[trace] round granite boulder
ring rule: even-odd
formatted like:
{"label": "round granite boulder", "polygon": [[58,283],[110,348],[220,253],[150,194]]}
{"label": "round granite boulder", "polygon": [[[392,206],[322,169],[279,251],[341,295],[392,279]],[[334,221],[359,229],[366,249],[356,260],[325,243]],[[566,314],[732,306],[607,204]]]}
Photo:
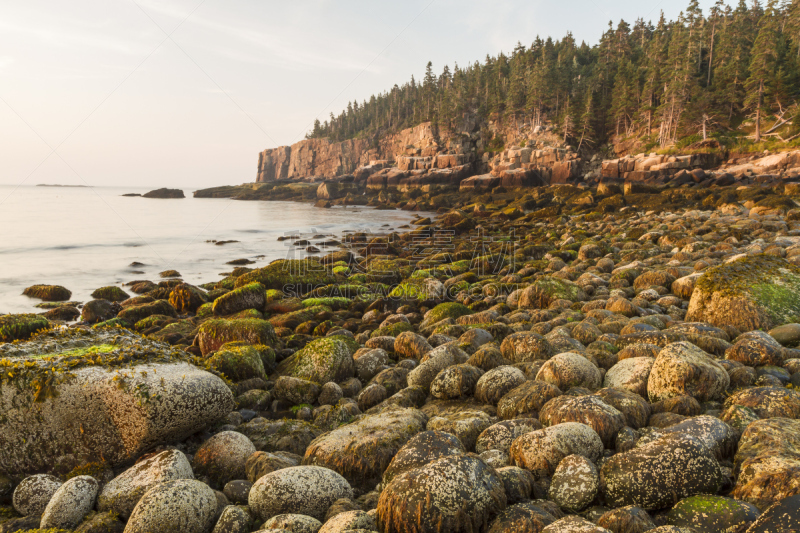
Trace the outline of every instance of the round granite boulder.
{"label": "round granite boulder", "polygon": [[627,424],[625,417],[620,411],[605,403],[600,397],[594,395],[572,396],[565,395],[553,399],[544,405],[540,413],[539,419],[543,426],[547,427],[556,425],[565,422],[579,422],[592,428],[600,437],[605,447],[609,448],[613,447],[614,438],[618,431]]}
{"label": "round granite boulder", "polygon": [[516,387],[504,395],[499,401],[497,405],[497,413],[500,418],[505,419],[510,419],[528,415],[538,417],[538,411],[550,400],[561,395],[561,390],[556,386],[546,382],[537,380],[529,380]]}
{"label": "round granite boulder", "polygon": [[584,424],[575,422],[566,422],[524,434],[513,441],[510,450],[510,456],[516,465],[530,470],[534,475],[538,479],[552,476],[561,460],[568,455],[579,454],[594,462],[603,454],[603,444],[598,434],[590,427]]}
{"label": "round granite boulder", "polygon": [[668,345],[660,351],[652,367],[648,381],[647,389],[650,401],[655,402],[684,394],[689,395],[701,402],[720,398],[729,385],[730,381],[727,371],[718,363],[699,348],[689,342],[676,342]]}
{"label": "round granite boulder", "polygon": [[38,474],[24,478],[15,489],[13,495],[13,507],[21,516],[41,515],[45,510],[51,498],[63,484],[59,479],[54,476],[45,474]]}
{"label": "round granite boulder", "polygon": [[65,482],[53,495],[43,513],[40,528],[45,529],[51,528],[60,529],[74,529],[94,507],[100,485],[98,481],[90,476],[76,476]]}
{"label": "round granite boulder", "polygon": [[604,463],[600,471],[601,490],[607,502],[613,506],[636,505],[648,510],[667,507],[686,497],[701,494],[715,494],[722,483],[722,471],[715,457],[702,442],[693,437],[679,434],[671,434],[624,453],[614,455]]}
{"label": "round granite boulder", "polygon": [[324,519],[327,509],[339,498],[353,498],[352,488],[342,476],[330,469],[317,466],[296,466],[275,471],[258,479],[250,491],[249,500],[250,509],[263,521],[280,514],[291,513],[303,514],[320,520]]}
{"label": "round granite boulder", "polygon": [[594,391],[602,387],[602,376],[599,368],[586,358],[576,353],[566,352],[557,355],[548,360],[541,368],[536,376],[536,380],[547,382],[565,391],[572,387],[582,387]]}
{"label": "round granite boulder", "polygon": [[384,533],[441,533],[445,532],[464,533],[485,530],[491,522],[508,504],[503,483],[497,472],[477,457],[468,455],[450,455],[436,460],[416,469],[408,471],[394,478],[381,492],[377,512]]}
{"label": "round granite boulder", "polygon": [[472,396],[478,381],[483,374],[483,371],[476,367],[466,364],[459,364],[447,368],[441,371],[431,383],[430,390],[431,395],[435,398],[447,400],[456,399],[467,396]]}
{"label": "round granite boulder", "polygon": [[204,483],[194,480],[176,480],[157,484],[143,495],[132,512],[125,529],[125,533],[150,533],[154,531],[180,531],[184,533],[208,533],[214,525],[218,512],[218,502],[214,491]]}
{"label": "round granite boulder", "polygon": [[475,398],[484,403],[493,405],[497,405],[501,398],[510,391],[527,381],[527,379],[522,371],[515,367],[511,366],[500,366],[490,370],[480,377],[475,387]]}
{"label": "round granite boulder", "polygon": [[246,478],[246,461],[257,450],[249,438],[241,433],[233,431],[224,431],[216,434],[202,444],[193,457],[192,465],[195,473],[198,477],[208,477],[213,485],[222,488],[228,481]]}
{"label": "round granite boulder", "polygon": [[599,480],[597,469],[592,461],[581,455],[570,455],[561,460],[552,477],[548,497],[563,509],[570,512],[579,512],[586,508],[595,498],[598,492]]}
{"label": "round granite boulder", "polygon": [[439,431],[423,431],[410,439],[396,453],[383,473],[383,485],[388,485],[394,478],[403,473],[423,466],[442,457],[465,454],[466,450],[460,440],[452,434]]}

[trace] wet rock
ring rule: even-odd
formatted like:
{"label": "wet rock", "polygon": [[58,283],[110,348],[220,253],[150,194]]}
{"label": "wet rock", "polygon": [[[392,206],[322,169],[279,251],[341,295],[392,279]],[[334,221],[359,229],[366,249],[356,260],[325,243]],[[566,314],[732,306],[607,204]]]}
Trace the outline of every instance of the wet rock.
{"label": "wet rock", "polygon": [[248,480],[252,484],[265,475],[280,469],[298,466],[302,458],[298,456],[296,460],[285,453],[275,454],[262,451],[258,451],[250,455],[245,463],[246,475]]}
{"label": "wet rock", "polygon": [[686,497],[698,494],[715,494],[722,482],[722,474],[719,464],[712,454],[698,439],[685,435],[676,434],[666,436],[630,451],[615,455],[604,463],[600,471],[601,490],[607,502],[613,506],[636,505],[648,510],[667,507]]}
{"label": "wet rock", "polygon": [[427,426],[428,430],[444,431],[457,436],[467,450],[474,451],[478,436],[487,428],[498,420],[482,411],[466,409],[451,413],[442,413],[438,416],[432,416],[429,420]]}
{"label": "wet rock", "polygon": [[622,389],[605,388],[598,391],[596,395],[609,405],[621,412],[625,417],[626,425],[636,429],[646,426],[651,414],[651,406],[645,399],[638,395]]}
{"label": "wet rock", "polygon": [[196,287],[189,284],[183,283],[173,288],[170,294],[169,299],[170,304],[180,313],[196,312],[198,308],[210,301],[209,295],[204,291]]}
{"label": "wet rock", "polygon": [[312,517],[299,514],[280,514],[269,519],[262,524],[262,529],[269,530],[279,530],[290,531],[293,533],[317,533],[323,524],[320,521]]}
{"label": "wet rock", "polygon": [[309,516],[321,520],[332,503],[341,498],[353,498],[353,490],[344,478],[332,470],[317,466],[298,466],[275,471],[262,477],[254,484],[249,496],[249,508],[263,521],[277,515],[292,512]]}
{"label": "wet rock", "polygon": [[[791,389],[770,387],[755,387],[741,390],[734,393],[725,400],[724,406],[725,412],[734,406],[750,408],[760,418],[764,419],[777,417],[795,419],[800,418],[800,392]],[[725,414],[722,419],[725,420]]]}
{"label": "wet rock", "polygon": [[380,372],[389,361],[388,353],[383,348],[374,348],[361,354],[355,353],[354,358],[355,374],[362,382],[368,382]]}
{"label": "wet rock", "polygon": [[150,191],[142,195],[143,198],[166,199],[180,199],[185,198],[183,191],[179,189],[161,188],[154,190]]}
{"label": "wet rock", "polygon": [[5,343],[20,340],[26,340],[36,333],[50,328],[51,324],[48,319],[40,315],[28,314],[11,314],[0,316],[0,342]]}
{"label": "wet rock", "polygon": [[735,361],[751,367],[770,365],[779,366],[783,364],[784,358],[784,349],[778,342],[769,335],[763,332],[757,331],[751,331],[738,337],[735,344],[725,352],[725,359]]}
{"label": "wet rock", "polygon": [[113,319],[117,314],[119,307],[115,306],[111,301],[98,299],[96,300],[92,300],[83,305],[81,312],[81,320],[85,321],[92,324]]}
{"label": "wet rock", "polygon": [[72,293],[64,287],[56,285],[33,285],[23,290],[23,295],[49,302],[64,301],[68,301],[71,297]]}
{"label": "wet rock", "polygon": [[503,483],[508,504],[511,504],[529,501],[536,482],[532,474],[528,471],[515,466],[504,466],[497,468],[496,466],[496,471]]}
{"label": "wet rock", "polygon": [[510,456],[516,465],[530,470],[537,479],[551,476],[563,458],[573,454],[580,454],[592,461],[596,461],[601,456],[603,449],[603,444],[598,434],[590,427],[584,424],[573,422],[567,422],[522,435],[513,441],[510,450]]}
{"label": "wet rock", "polygon": [[228,378],[237,382],[255,378],[266,379],[266,371],[263,360],[274,360],[274,354],[270,348],[262,345],[252,346],[239,342],[225,344],[217,351],[212,354],[207,360],[210,367],[222,373]]}
{"label": "wet rock", "polygon": [[141,461],[129,468],[109,482],[104,485],[98,497],[97,507],[100,512],[111,511],[124,518],[129,517],[139,500],[149,489],[162,482],[184,479],[193,479],[194,475],[190,464],[183,453],[178,450],[166,450]]}
{"label": "wet rock", "polygon": [[220,296],[213,303],[212,310],[215,315],[220,316],[230,315],[250,309],[263,310],[266,304],[266,288],[260,283],[254,282],[235,289]]}
{"label": "wet rock", "polygon": [[108,286],[99,288],[92,292],[91,297],[98,300],[106,300],[110,302],[121,302],[130,298],[130,295],[128,294],[120,288],[115,286]]}
{"label": "wet rock", "polygon": [[700,401],[704,401],[720,398],[722,393],[727,389],[730,381],[728,374],[722,366],[697,347],[687,342],[677,342],[669,345],[662,349],[652,367],[648,382],[648,396],[652,402],[658,401],[684,394],[688,394]]}
{"label": "wet rock", "polygon": [[780,344],[787,347],[797,347],[800,343],[800,324],[794,323],[785,324],[772,329],[768,332],[771,337]]}
{"label": "wet rock", "polygon": [[40,528],[72,529],[82,522],[84,518],[94,507],[100,485],[97,480],[89,476],[76,476],[63,484],[53,495],[43,513]]}
{"label": "wet rock", "polygon": [[556,503],[563,509],[570,512],[579,512],[586,508],[596,497],[599,487],[599,477],[595,465],[588,459],[581,455],[570,455],[561,460],[554,472],[551,482],[548,497]]}
{"label": "wet rock", "polygon": [[126,533],[148,533],[154,531],[179,531],[189,533],[207,533],[213,527],[217,512],[217,499],[213,490],[203,483],[195,480],[177,480],[159,483],[145,493],[134,508],[125,528]]}
{"label": "wet rock", "polygon": [[258,450],[275,453],[280,452],[287,452],[297,455],[303,455],[311,442],[323,432],[318,427],[300,420],[268,420],[258,417],[249,422],[241,425],[236,429],[249,437]]}
{"label": "wet rock", "polygon": [[[234,480],[227,482],[223,489],[223,493],[229,501],[235,504],[239,504],[246,505],[247,503],[249,491],[252,487],[252,483],[246,480]],[[265,453],[263,452],[254,452],[257,453]]]}
{"label": "wet rock", "polygon": [[443,346],[433,350],[427,354],[428,358],[423,361],[419,366],[410,371],[407,377],[408,386],[417,387],[429,391],[431,383],[441,371],[450,366],[463,363],[469,358],[460,350],[455,350],[451,349],[447,346]]}
{"label": "wet rock", "polygon": [[438,459],[419,468],[405,472],[394,478],[381,494],[377,511],[379,520],[386,533],[432,532],[438,531],[466,532],[487,529],[489,524],[507,505],[504,485],[496,472],[477,457],[465,455],[454,455]]}
{"label": "wet rock", "polygon": [[212,532],[213,533],[248,533],[251,529],[252,519],[248,513],[241,508],[234,505],[228,505],[223,510]]}
{"label": "wet rock", "polygon": [[198,331],[197,342],[204,356],[209,353],[217,350],[226,343],[240,341],[255,345],[273,346],[277,341],[274,329],[270,323],[257,319],[217,319],[204,321]]}
{"label": "wet rock", "polygon": [[524,309],[547,309],[551,303],[557,300],[568,300],[573,302],[584,301],[587,299],[586,295],[578,285],[569,281],[554,277],[544,277],[536,281],[522,292],[519,299],[519,308]]}
{"label": "wet rock", "polygon": [[609,511],[604,514],[598,519],[597,524],[615,533],[643,533],[647,531],[653,530],[657,527],[647,512],[639,507],[633,506],[626,506]]}
{"label": "wet rock", "polygon": [[394,351],[400,356],[405,358],[420,359],[433,349],[424,337],[410,331],[406,331],[399,334],[394,341]]}
{"label": "wet rock", "polygon": [[304,465],[324,466],[342,475],[353,487],[366,491],[370,490],[380,483],[384,472],[397,452],[415,435],[425,429],[427,418],[423,413],[415,409],[392,409],[376,414],[366,415],[355,422],[341,427],[319,437],[310,444],[303,460]]}
{"label": "wet rock", "polygon": [[285,401],[293,405],[312,404],[316,402],[321,390],[318,384],[308,380],[295,377],[281,376],[276,381],[273,391],[275,398]]}

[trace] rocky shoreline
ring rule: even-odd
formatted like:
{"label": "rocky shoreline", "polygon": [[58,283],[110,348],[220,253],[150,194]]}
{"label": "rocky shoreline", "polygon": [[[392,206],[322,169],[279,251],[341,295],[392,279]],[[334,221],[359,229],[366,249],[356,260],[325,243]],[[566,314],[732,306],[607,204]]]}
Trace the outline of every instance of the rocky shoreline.
{"label": "rocky shoreline", "polygon": [[[408,232],[381,235],[349,233],[337,251],[314,258],[276,261],[262,269],[236,265],[224,279],[193,287],[168,271],[161,280],[137,280],[123,287],[99,287],[88,303],[71,302],[69,289],[45,284],[25,291],[49,304],[45,315],[0,315],[0,533],[18,531],[138,532],[177,531],[197,533],[268,531],[317,532],[633,532],[778,531],[800,529],[800,195],[791,155],[705,169],[702,159],[651,160],[650,156],[593,162],[597,177],[553,185],[518,177],[542,171],[524,167],[539,155],[509,153],[498,158],[497,171],[469,186],[432,180],[432,169],[388,183],[396,167],[374,168],[333,180],[279,181],[201,191],[195,196],[307,201],[437,212],[434,218],[418,218]],[[321,244],[296,236],[298,247]]]}

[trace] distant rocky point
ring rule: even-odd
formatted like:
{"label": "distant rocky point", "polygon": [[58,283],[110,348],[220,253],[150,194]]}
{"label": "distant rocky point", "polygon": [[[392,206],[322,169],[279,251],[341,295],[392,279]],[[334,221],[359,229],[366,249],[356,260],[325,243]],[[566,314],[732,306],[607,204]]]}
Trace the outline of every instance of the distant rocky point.
{"label": "distant rocky point", "polygon": [[178,189],[160,188],[161,189],[154,190],[144,194],[143,197],[148,198],[176,199],[181,198],[186,198],[182,190]]}
{"label": "distant rocky point", "polygon": [[53,184],[37,184],[36,187],[59,187],[80,188],[89,188],[89,186],[85,185],[73,185]]}

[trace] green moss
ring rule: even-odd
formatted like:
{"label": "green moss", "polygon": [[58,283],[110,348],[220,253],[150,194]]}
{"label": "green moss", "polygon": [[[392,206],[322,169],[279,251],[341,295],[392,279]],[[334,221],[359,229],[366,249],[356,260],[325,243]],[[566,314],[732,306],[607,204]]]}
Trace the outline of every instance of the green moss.
{"label": "green moss", "polygon": [[230,315],[248,309],[261,309],[266,304],[265,287],[261,283],[255,282],[243,285],[217,298],[213,303],[212,309],[215,315],[220,316]]}
{"label": "green moss", "polygon": [[465,315],[471,314],[472,312],[468,307],[460,303],[454,302],[448,302],[439,304],[426,314],[425,321],[431,324],[434,324],[444,319],[449,318],[455,319]]}
{"label": "green moss", "polygon": [[431,293],[428,288],[428,285],[425,279],[412,278],[412,279],[402,282],[389,293],[389,298],[397,298],[405,300],[415,300],[424,301],[438,296]]}
{"label": "green moss", "polygon": [[111,327],[130,328],[133,326],[128,321],[118,317],[113,319],[103,322],[96,324],[91,328],[95,329],[102,329]]}
{"label": "green moss", "polygon": [[17,340],[24,340],[29,338],[36,333],[47,329],[51,327],[50,322],[45,318],[41,316],[32,314],[13,314],[0,316],[0,342],[11,342]]}
{"label": "green moss", "polygon": [[213,302],[211,302],[203,305],[198,308],[196,314],[197,318],[204,318],[208,317],[213,316]]}
{"label": "green moss", "polygon": [[306,307],[326,306],[334,310],[347,308],[352,303],[350,299],[343,297],[325,297],[323,298],[310,298],[303,300],[302,304]]}
{"label": "green moss", "polygon": [[240,381],[252,378],[259,378],[266,379],[266,372],[260,350],[272,350],[264,345],[252,346],[240,342],[224,344],[220,349],[212,354],[208,360],[208,365],[220,372],[233,381]]}
{"label": "green moss", "polygon": [[399,322],[397,323],[382,327],[372,332],[371,337],[386,336],[391,336],[395,337],[401,333],[407,331],[413,331],[414,329],[413,325],[405,322]]}
{"label": "green moss", "polygon": [[353,341],[349,338],[334,336],[322,338],[312,341],[279,364],[276,371],[277,375],[294,377],[321,384],[331,381],[340,382],[353,376],[352,346],[346,339]]}
{"label": "green moss", "polygon": [[289,289],[293,292],[307,293],[316,287],[327,285],[336,281],[317,258],[299,260],[281,260],[259,269],[254,270],[236,279],[235,287],[239,288],[254,282],[260,282],[266,289],[284,290]]}
{"label": "green moss", "polygon": [[152,315],[137,322],[134,326],[135,330],[140,332],[155,326],[164,328],[163,327],[170,323],[174,323],[178,319],[172,317],[161,315]]}
{"label": "green moss", "polygon": [[214,350],[229,342],[240,341],[255,344],[273,345],[277,343],[277,338],[271,324],[263,320],[255,319],[239,319],[233,320],[221,319],[208,320],[201,325],[198,332],[202,342],[209,346],[213,346],[210,351]]}
{"label": "green moss", "polygon": [[739,297],[748,295],[759,305],[775,324],[783,324],[800,320],[800,268],[781,258],[769,255],[753,255],[709,269],[698,279],[696,287],[706,294],[716,293],[730,297]]}
{"label": "green moss", "polygon": [[334,266],[332,269],[332,273],[335,275],[342,275],[347,276],[350,272],[350,268],[347,266]]}

